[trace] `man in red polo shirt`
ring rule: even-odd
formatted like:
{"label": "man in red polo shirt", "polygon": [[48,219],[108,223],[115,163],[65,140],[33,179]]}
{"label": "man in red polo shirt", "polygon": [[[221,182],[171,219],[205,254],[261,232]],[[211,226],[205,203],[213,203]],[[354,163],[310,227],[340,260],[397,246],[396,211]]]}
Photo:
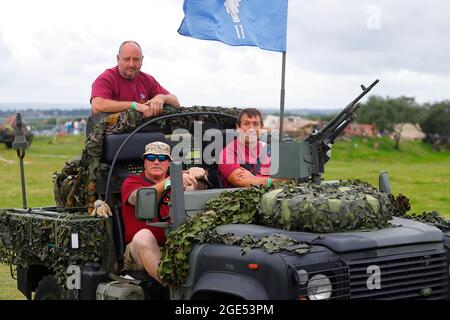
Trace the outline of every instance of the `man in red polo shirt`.
{"label": "man in red polo shirt", "polygon": [[224,187],[248,187],[254,185],[265,185],[270,186],[272,182],[281,179],[274,179],[270,177],[270,158],[269,149],[266,143],[259,141],[258,137],[263,124],[262,116],[259,110],[255,108],[248,108],[242,110],[238,116],[237,123],[238,136],[222,150],[219,156],[219,160],[218,169],[222,179],[222,183]]}
{"label": "man in red polo shirt", "polygon": [[[160,228],[148,226],[144,221],[138,220],[135,216],[135,208],[137,191],[139,188],[152,186],[157,190],[157,194],[161,195],[170,184],[170,178],[168,175],[169,164],[172,159],[170,153],[170,146],[162,142],[154,142],[147,145],[142,156],[144,160],[144,170],[141,174],[128,176],[123,182],[121,191],[122,203],[122,216],[125,227],[125,242],[127,243],[124,260],[126,270],[146,270],[148,274],[158,281],[162,282],[158,276],[157,271],[160,260],[160,248],[165,242],[164,230]],[[206,174],[205,170],[197,167],[193,167],[183,173],[183,184],[185,189],[195,189],[198,184],[198,179],[204,178]],[[160,209],[161,216],[164,217],[168,215],[169,211],[167,205],[162,205]],[[159,221],[156,217],[152,222]]]}
{"label": "man in red polo shirt", "polygon": [[92,90],[90,102],[92,106],[92,111],[93,115],[100,112],[106,112],[113,113],[133,109],[142,113],[144,117],[151,117],[159,115],[163,110],[163,105],[168,104],[179,108],[180,104],[176,96],[170,93],[163,87],[150,75],[140,71],[142,66],[143,58],[141,47],[136,41],[125,41],[120,46],[117,56],[117,66],[106,70],[96,79],[92,85]]}

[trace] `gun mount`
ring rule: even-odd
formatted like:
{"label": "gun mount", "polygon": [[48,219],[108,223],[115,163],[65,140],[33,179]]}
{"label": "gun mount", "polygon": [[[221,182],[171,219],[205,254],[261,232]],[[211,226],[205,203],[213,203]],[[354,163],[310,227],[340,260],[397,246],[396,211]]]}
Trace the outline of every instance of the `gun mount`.
{"label": "gun mount", "polygon": [[[358,103],[379,81],[377,78],[372,84],[367,87],[360,85],[363,91],[319,131],[314,132],[301,143],[272,144],[271,175],[277,178],[290,178],[295,177],[301,180],[310,180],[315,183],[320,184],[321,177],[324,172],[324,165],[331,157],[331,148],[335,140],[356,117],[355,113],[360,106]],[[297,162],[291,159],[301,159]]]}

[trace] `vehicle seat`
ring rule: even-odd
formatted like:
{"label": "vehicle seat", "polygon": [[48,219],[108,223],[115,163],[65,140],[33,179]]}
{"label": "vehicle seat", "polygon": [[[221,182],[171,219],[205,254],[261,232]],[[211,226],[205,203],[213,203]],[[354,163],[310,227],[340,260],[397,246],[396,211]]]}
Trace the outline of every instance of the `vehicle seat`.
{"label": "vehicle seat", "polygon": [[[115,249],[120,270],[123,266],[124,262],[125,242],[125,229],[122,217],[121,206],[121,187],[124,179],[130,174],[137,174],[143,171],[143,161],[141,157],[146,144],[156,141],[165,141],[163,133],[158,132],[138,132],[128,141],[117,158],[115,167],[111,179],[111,196],[109,204],[112,209],[113,234]],[[130,135],[127,134],[114,134],[105,136],[103,144],[103,151],[100,163],[100,173],[97,179],[96,188],[101,199],[105,199],[107,177],[116,152],[125,139]]]}
{"label": "vehicle seat", "polygon": [[[126,144],[117,158],[111,181],[111,197],[113,206],[118,201],[120,201],[121,186],[124,179],[130,174],[138,174],[142,172],[144,168],[142,159],[141,158],[146,144],[157,141],[166,141],[163,133],[159,132],[137,132]],[[99,194],[103,197],[106,191],[106,184],[111,165],[115,155],[120,146],[129,135],[130,134],[112,134],[105,136],[103,144],[103,151],[100,163],[101,168],[96,187]]]}
{"label": "vehicle seat", "polygon": [[[236,135],[235,129],[224,129],[219,131],[222,139],[219,143],[220,147],[218,153],[216,149],[212,149],[211,158],[207,159],[209,155],[203,154],[203,163],[212,163],[204,166],[208,167],[209,177],[208,175],[209,180],[213,186],[213,188],[217,188],[219,189],[223,188],[222,181],[218,168],[219,156],[220,151],[225,148],[227,144],[233,140]],[[218,135],[217,134],[219,130],[214,131],[205,131],[203,134],[204,138],[202,150],[204,150],[209,144],[214,143]]]}

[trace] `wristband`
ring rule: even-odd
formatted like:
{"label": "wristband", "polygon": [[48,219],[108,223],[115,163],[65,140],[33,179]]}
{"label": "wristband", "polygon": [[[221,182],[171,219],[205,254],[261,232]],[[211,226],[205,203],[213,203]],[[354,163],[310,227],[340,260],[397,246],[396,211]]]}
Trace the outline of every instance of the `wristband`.
{"label": "wristband", "polygon": [[267,181],[267,187],[270,188],[272,184],[272,179],[270,176]]}
{"label": "wristband", "polygon": [[171,182],[169,178],[168,180],[166,180],[164,184],[164,189],[166,189],[164,190],[169,189],[167,188],[171,186]]}
{"label": "wristband", "polygon": [[136,110],[136,102],[134,101],[132,101],[131,109],[134,110]]}

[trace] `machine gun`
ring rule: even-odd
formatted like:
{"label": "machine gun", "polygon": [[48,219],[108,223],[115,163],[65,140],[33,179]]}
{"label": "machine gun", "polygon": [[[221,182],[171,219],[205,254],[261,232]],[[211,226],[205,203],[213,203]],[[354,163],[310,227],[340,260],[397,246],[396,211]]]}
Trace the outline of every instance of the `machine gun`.
{"label": "machine gun", "polygon": [[320,183],[321,176],[324,171],[324,165],[331,157],[331,147],[335,140],[356,117],[355,112],[360,106],[358,103],[360,99],[366,95],[379,81],[377,78],[368,88],[361,84],[361,87],[363,91],[351,102],[323,128],[319,131],[313,133],[304,140],[310,143],[313,159],[312,181],[316,183]]}
{"label": "machine gun", "polygon": [[[278,154],[280,155],[278,159],[272,159],[271,166],[271,175],[277,178],[286,178],[295,177],[301,180],[310,179],[314,183],[319,184],[324,170],[324,165],[331,157],[331,147],[335,140],[356,117],[355,111],[361,106],[357,103],[363,97],[380,81],[377,79],[368,87],[361,85],[363,91],[324,127],[319,131],[314,132],[300,144],[289,143],[285,144],[280,144]],[[299,162],[292,161],[292,159],[299,159]]]}

